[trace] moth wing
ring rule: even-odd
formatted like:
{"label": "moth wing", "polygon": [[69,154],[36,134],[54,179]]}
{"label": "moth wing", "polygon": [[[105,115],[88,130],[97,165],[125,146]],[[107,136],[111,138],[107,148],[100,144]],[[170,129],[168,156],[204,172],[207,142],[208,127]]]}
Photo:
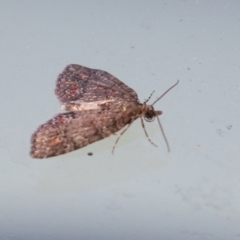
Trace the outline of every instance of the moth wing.
{"label": "moth wing", "polygon": [[32,136],[31,142],[32,144],[30,155],[34,158],[45,158],[60,155],[83,147],[94,142],[107,137],[121,129],[131,121],[131,117],[130,114],[124,114],[120,106],[123,106],[122,102],[117,104],[113,104],[109,107],[111,109],[94,109],[82,111],[70,112],[59,114],[44,124],[40,126]]}
{"label": "moth wing", "polygon": [[138,102],[138,97],[136,92],[118,79],[109,73],[105,71],[95,69],[91,69],[80,65],[73,64],[67,66],[62,73],[58,77],[55,92],[58,98],[62,103],[66,103],[72,101],[77,101],[87,102],[98,101],[115,98],[122,99],[122,100]]}

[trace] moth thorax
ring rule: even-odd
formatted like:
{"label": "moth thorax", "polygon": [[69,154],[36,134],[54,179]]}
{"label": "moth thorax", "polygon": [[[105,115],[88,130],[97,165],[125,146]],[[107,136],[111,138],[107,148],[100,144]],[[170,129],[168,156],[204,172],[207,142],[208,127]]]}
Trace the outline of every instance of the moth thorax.
{"label": "moth thorax", "polygon": [[153,106],[151,105],[143,105],[143,115],[145,120],[149,122],[153,121],[155,118],[157,116],[162,114],[162,111],[155,111]]}

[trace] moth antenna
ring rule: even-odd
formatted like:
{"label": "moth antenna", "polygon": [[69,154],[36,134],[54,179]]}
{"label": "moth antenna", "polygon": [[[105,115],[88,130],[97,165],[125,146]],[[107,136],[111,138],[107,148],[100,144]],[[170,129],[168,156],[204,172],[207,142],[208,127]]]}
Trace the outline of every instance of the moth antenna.
{"label": "moth antenna", "polygon": [[120,138],[126,131],[131,125],[133,122],[134,121],[130,122],[128,126],[121,132],[119,136],[115,142],[115,143],[112,150],[112,154],[114,155],[114,151],[117,144]]}
{"label": "moth antenna", "polygon": [[160,121],[159,117],[157,115],[157,118],[161,131],[166,144],[168,151],[169,153],[170,151],[170,147],[167,139],[163,128]]}
{"label": "moth antenna", "polygon": [[146,104],[150,99],[154,93],[156,91],[153,91],[150,95],[147,100],[145,100],[143,104]]}
{"label": "moth antenna", "polygon": [[157,145],[151,141],[151,140],[148,135],[145,127],[144,122],[141,116],[141,120],[142,126],[144,130],[146,136],[149,142],[156,147],[157,147]]}
{"label": "moth antenna", "polygon": [[158,99],[154,101],[152,105],[153,105],[158,101],[165,95],[173,88],[179,83],[179,79],[176,83],[163,93]]}

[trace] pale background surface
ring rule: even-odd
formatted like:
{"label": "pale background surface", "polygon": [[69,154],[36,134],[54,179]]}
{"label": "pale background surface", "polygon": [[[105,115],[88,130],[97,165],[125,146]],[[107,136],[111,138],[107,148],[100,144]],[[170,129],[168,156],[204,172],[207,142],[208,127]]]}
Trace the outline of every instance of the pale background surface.
{"label": "pale background surface", "polygon": [[[123,1],[29,1],[0,1],[0,55],[1,123],[0,152],[1,165],[0,170],[0,239],[22,240],[109,239],[219,239],[240,239],[240,108],[240,1],[208,1],[159,1],[155,0]],[[156,109],[163,110],[164,114],[161,119],[171,147],[171,154],[167,153],[157,122],[146,124],[150,138],[161,146],[154,148],[146,139],[139,120],[121,138],[113,157],[110,152],[117,136],[111,137],[69,154],[42,161],[31,159],[29,155],[30,137],[37,127],[61,111],[59,102],[54,94],[55,82],[57,76],[70,62],[108,71],[136,90],[142,102],[155,90],[153,100],[179,79],[181,83],[156,105]],[[95,154],[91,157],[86,154],[91,151]]]}

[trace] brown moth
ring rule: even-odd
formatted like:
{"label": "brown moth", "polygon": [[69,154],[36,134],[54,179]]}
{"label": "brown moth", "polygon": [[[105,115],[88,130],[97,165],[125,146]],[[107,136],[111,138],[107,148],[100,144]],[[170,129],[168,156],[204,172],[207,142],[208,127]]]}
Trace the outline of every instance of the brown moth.
{"label": "brown moth", "polygon": [[[156,116],[169,151],[169,146],[158,117],[163,112],[154,110],[153,105],[169,91],[180,82],[179,81],[171,87],[151,105],[146,104],[150,98],[141,104],[136,93],[136,92],[112,75],[107,72],[100,70],[92,69],[79,65],[73,64],[67,66],[63,72],[59,76],[57,80],[55,92],[62,105],[62,109],[68,112],[59,114],[39,127],[32,136],[31,141],[31,150],[30,155],[34,158],[46,158],[59,155],[64,154],[83,147],[113,134],[126,127],[119,137],[125,132],[134,120],[141,117],[141,122],[145,133],[149,141],[153,144],[148,136],[144,126],[143,118],[147,121],[153,121]],[[119,139],[118,138],[113,148],[113,151]]]}

